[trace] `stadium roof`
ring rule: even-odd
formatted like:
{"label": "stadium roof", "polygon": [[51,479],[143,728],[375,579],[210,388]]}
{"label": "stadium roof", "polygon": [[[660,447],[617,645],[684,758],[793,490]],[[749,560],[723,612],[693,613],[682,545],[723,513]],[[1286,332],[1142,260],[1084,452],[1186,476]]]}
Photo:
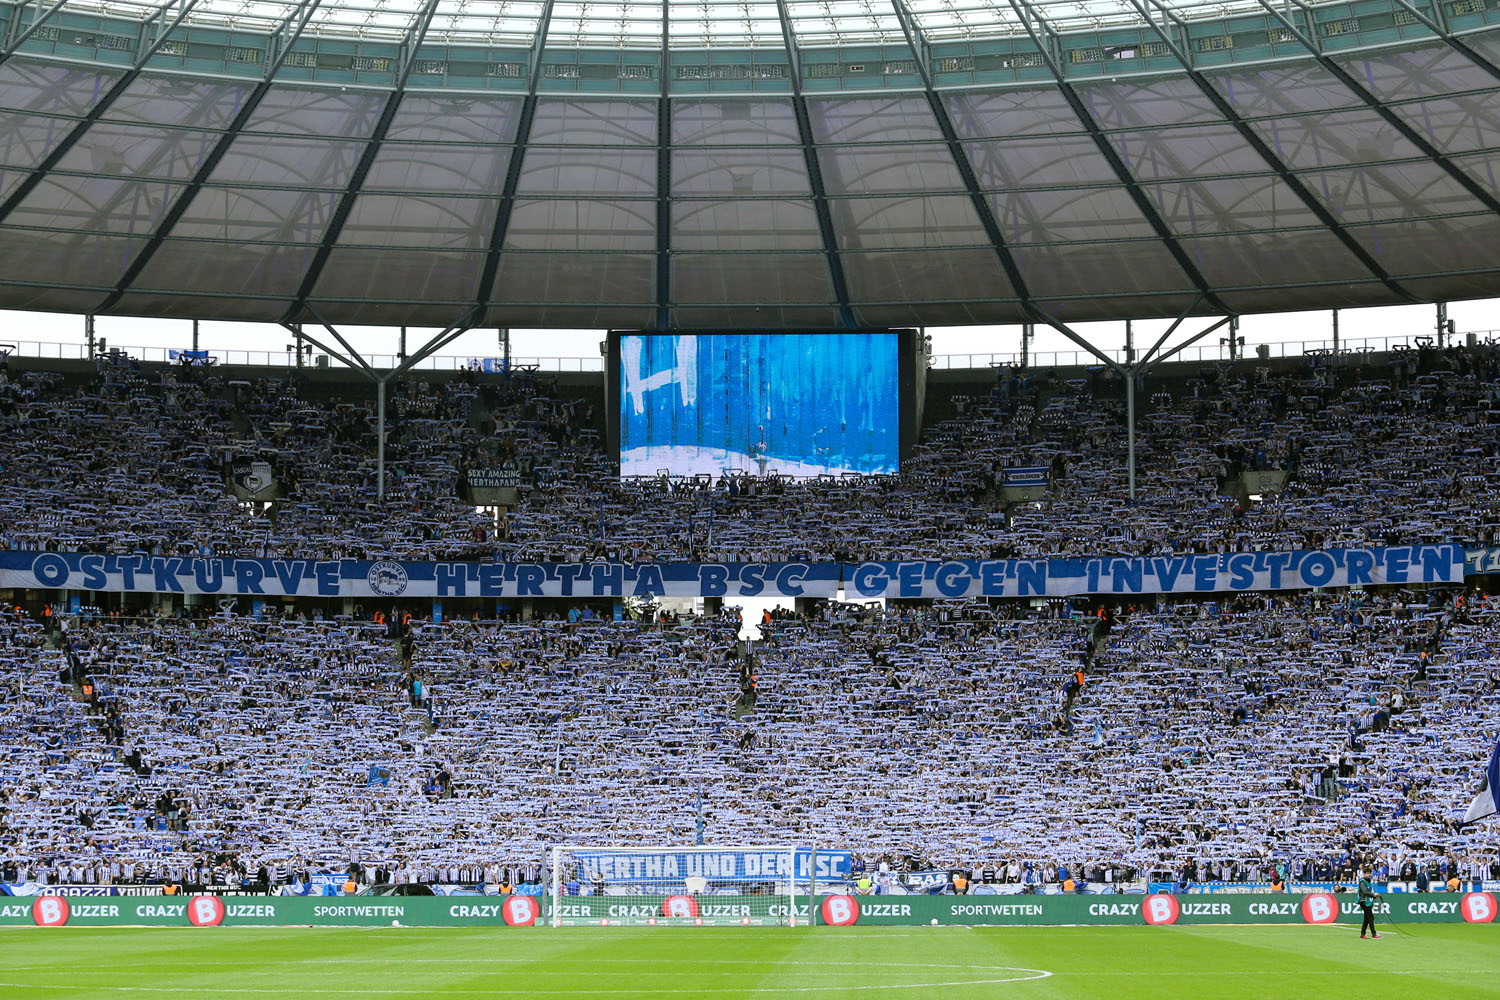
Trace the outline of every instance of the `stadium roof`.
{"label": "stadium roof", "polygon": [[292,4],[271,0],[183,0],[161,7],[121,0],[0,1],[0,307],[157,316],[433,326],[815,328],[1065,321],[1378,305],[1500,296],[1500,0],[1366,0],[1339,4],[1169,3],[1154,0],[624,3],[382,0]]}
{"label": "stadium roof", "polygon": [[[444,42],[531,45],[546,14],[550,42],[578,47],[659,49],[664,40],[670,48],[784,46],[781,16],[776,0],[628,0],[624,2],[560,2],[549,5],[541,0],[439,0],[432,12],[427,37]],[[1031,0],[1014,6],[1006,0],[907,0],[905,7],[917,29],[929,40],[987,38],[1024,32],[1024,17],[1035,17],[1057,30],[1148,24],[1143,12],[1126,0]],[[787,19],[800,45],[835,45],[862,42],[905,42],[898,14],[889,0],[784,0]],[[317,34],[402,41],[420,28],[431,4],[423,0],[347,0],[311,8],[308,30]],[[203,0],[187,12],[185,22],[269,33],[306,5],[284,0]],[[1233,12],[1262,11],[1256,0],[1220,2],[1169,0],[1159,8],[1186,17],[1220,17]],[[160,6],[139,0],[71,0],[68,9],[145,20]]]}

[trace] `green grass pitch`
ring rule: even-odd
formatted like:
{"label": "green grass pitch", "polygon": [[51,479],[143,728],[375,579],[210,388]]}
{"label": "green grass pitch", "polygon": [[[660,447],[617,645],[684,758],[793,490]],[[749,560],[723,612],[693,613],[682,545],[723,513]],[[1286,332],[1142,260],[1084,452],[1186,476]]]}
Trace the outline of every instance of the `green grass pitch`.
{"label": "green grass pitch", "polygon": [[1354,997],[1360,1000],[1500,998],[1500,925],[1414,925],[1369,941],[1348,926],[1258,926],[1003,928],[964,927],[745,929],[630,928],[500,929],[232,929],[10,929],[0,933],[0,996],[8,1000],[78,1000],[82,998],[279,997],[294,998],[645,997],[976,998],[1141,1000],[1171,998]]}

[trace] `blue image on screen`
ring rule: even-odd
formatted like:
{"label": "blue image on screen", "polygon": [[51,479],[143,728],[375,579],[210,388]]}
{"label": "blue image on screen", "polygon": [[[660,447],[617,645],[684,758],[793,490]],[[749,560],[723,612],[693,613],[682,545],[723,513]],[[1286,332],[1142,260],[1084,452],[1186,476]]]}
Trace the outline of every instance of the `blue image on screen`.
{"label": "blue image on screen", "polygon": [[852,473],[885,474],[899,471],[899,398],[898,335],[893,333],[701,335],[621,335],[620,340],[620,459],[622,475],[654,475],[663,468],[678,476],[732,471],[800,476]]}

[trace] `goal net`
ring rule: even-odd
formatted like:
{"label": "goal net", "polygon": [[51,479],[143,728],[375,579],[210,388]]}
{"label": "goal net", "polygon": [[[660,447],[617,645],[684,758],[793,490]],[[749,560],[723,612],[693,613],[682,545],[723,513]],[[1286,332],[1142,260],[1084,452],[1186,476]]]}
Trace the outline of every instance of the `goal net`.
{"label": "goal net", "polygon": [[676,848],[557,846],[550,853],[552,887],[550,918],[552,925],[792,926],[805,925],[810,873],[814,871],[813,851],[786,846],[704,846]]}

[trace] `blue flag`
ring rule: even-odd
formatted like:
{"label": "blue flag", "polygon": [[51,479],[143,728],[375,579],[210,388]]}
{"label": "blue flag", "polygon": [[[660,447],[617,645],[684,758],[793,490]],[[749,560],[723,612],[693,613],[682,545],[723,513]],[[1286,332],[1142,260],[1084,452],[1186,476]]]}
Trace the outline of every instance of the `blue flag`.
{"label": "blue flag", "polygon": [[1469,823],[1500,812],[1500,740],[1498,740],[1489,760],[1481,790],[1469,807],[1462,822]]}

